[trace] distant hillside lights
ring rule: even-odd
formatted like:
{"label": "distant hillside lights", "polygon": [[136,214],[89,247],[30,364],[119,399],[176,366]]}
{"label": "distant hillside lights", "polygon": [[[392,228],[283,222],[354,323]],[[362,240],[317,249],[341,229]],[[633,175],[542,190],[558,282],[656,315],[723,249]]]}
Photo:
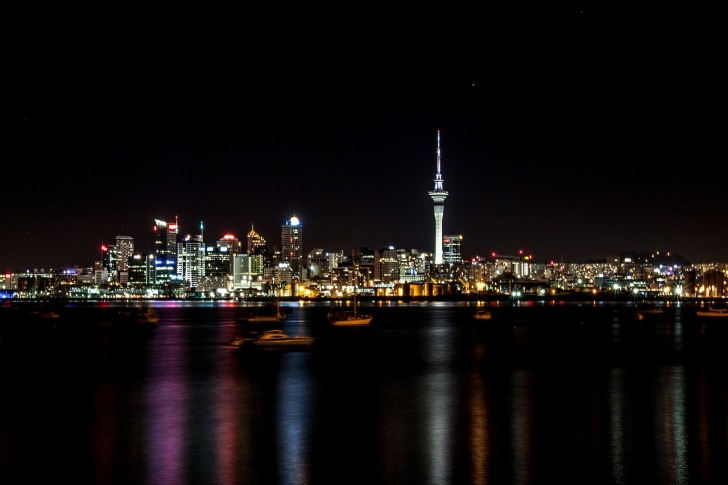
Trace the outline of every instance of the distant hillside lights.
{"label": "distant hillside lights", "polygon": [[171,281],[161,285],[139,282],[143,277],[151,278],[155,262],[153,255],[134,255],[129,261],[129,283],[114,281],[98,284],[99,270],[94,268],[66,267],[50,271],[36,270],[4,275],[0,298],[90,298],[94,299],[173,298],[233,299],[277,295],[283,297],[315,298],[320,296],[345,297],[355,292],[374,297],[434,297],[453,295],[477,297],[490,295],[553,296],[576,293],[635,299],[648,297],[669,298],[697,297],[708,298],[725,298],[728,293],[728,265],[701,265],[660,267],[649,264],[638,264],[626,259],[619,263],[571,264],[561,263],[537,264],[528,256],[492,256],[488,258],[473,258],[466,263],[443,266],[430,264],[431,254],[389,248],[373,251],[363,248],[352,257],[341,252],[329,253],[317,248],[309,253],[303,278],[295,284],[290,264],[282,261],[279,251],[269,255],[264,248],[258,247],[253,254],[235,253],[228,244],[235,239],[223,238],[217,246],[207,247],[204,254],[206,276],[194,288],[176,274]]}

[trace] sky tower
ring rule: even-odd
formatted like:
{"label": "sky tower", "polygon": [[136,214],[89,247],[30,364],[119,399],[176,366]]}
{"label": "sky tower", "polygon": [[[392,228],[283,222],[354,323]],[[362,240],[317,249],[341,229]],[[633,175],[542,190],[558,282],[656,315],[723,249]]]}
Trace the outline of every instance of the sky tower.
{"label": "sky tower", "polygon": [[443,263],[443,239],[442,222],[444,211],[444,202],[448,194],[443,187],[443,180],[441,174],[440,132],[438,128],[437,133],[437,170],[434,182],[434,190],[430,191],[429,194],[434,203],[435,231],[435,264],[439,265]]}

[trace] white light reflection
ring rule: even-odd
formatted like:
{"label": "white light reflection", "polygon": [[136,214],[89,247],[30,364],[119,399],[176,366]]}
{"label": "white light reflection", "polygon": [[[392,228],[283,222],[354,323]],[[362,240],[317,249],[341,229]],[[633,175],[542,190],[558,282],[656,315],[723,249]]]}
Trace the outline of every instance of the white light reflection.
{"label": "white light reflection", "polygon": [[624,483],[624,459],[625,455],[624,442],[624,418],[622,414],[625,409],[624,380],[624,373],[622,369],[618,368],[611,368],[609,375],[609,410],[610,424],[609,428],[610,438],[610,446],[611,478],[612,483]]}
{"label": "white light reflection", "polygon": [[424,390],[422,398],[423,402],[427,407],[430,434],[426,438],[427,453],[430,458],[429,462],[431,467],[427,475],[429,483],[440,484],[449,482],[449,471],[451,463],[451,451],[454,446],[452,442],[452,423],[454,418],[453,414],[457,406],[453,398],[454,377],[449,374],[447,367],[453,354],[452,332],[447,327],[436,327],[427,333],[427,339],[424,343],[426,347],[426,353],[431,359],[430,363],[434,368],[423,388]]}
{"label": "white light reflection", "polygon": [[[150,484],[183,483],[184,458],[185,428],[188,411],[186,400],[189,392],[184,377],[182,358],[175,352],[170,352],[154,363],[153,376],[146,385],[146,413],[144,419],[148,437],[144,447],[147,453],[145,466],[147,470]],[[176,350],[175,345],[167,345],[162,347]]]}
{"label": "white light reflection", "polygon": [[281,366],[278,386],[276,412],[279,417],[278,439],[279,461],[281,465],[282,483],[293,484],[304,484],[310,482],[309,471],[307,465],[307,445],[310,439],[305,435],[309,431],[313,402],[313,396],[314,390],[310,375],[305,372],[303,362],[306,354],[294,352],[285,355]]}
{"label": "white light reflection", "polygon": [[684,368],[674,366],[666,369],[665,373],[660,376],[658,387],[662,392],[659,396],[660,401],[656,403],[655,417],[660,421],[656,423],[655,430],[662,435],[655,438],[656,443],[661,443],[665,454],[664,459],[665,466],[661,468],[665,476],[661,477],[660,482],[679,484],[689,482],[687,453],[688,445],[685,399],[686,391]]}
{"label": "white light reflection", "polygon": [[532,371],[521,370],[513,372],[511,387],[513,391],[511,406],[513,411],[512,422],[512,439],[514,454],[512,458],[512,466],[515,483],[521,484],[532,483],[533,443],[532,439],[533,433],[533,418]]}
{"label": "white light reflection", "polygon": [[471,458],[471,477],[473,485],[485,485],[487,482],[487,468],[490,452],[487,429],[488,429],[488,411],[485,392],[483,388],[483,383],[479,375],[473,374],[471,381],[469,394],[470,398],[471,434],[470,438]]}

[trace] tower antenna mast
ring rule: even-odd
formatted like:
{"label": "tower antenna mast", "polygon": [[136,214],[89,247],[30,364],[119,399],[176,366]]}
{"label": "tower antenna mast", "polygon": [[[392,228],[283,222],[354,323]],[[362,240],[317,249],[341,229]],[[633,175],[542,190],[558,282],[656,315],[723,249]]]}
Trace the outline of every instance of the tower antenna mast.
{"label": "tower antenna mast", "polygon": [[434,190],[430,191],[429,194],[433,201],[434,205],[435,229],[435,265],[443,264],[443,242],[442,223],[444,212],[444,202],[449,193],[444,190],[443,181],[441,173],[441,160],[440,137],[440,131],[438,128],[437,133],[437,170],[434,182]]}

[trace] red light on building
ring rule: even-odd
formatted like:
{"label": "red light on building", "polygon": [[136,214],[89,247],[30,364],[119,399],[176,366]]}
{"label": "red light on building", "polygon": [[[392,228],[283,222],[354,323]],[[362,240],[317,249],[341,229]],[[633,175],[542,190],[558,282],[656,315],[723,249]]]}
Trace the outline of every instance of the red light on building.
{"label": "red light on building", "polygon": [[232,234],[225,234],[223,237],[223,239],[228,240],[234,240],[235,238],[236,237]]}
{"label": "red light on building", "polygon": [[101,251],[104,252],[108,252],[108,248],[107,246],[102,244],[101,247]]}

